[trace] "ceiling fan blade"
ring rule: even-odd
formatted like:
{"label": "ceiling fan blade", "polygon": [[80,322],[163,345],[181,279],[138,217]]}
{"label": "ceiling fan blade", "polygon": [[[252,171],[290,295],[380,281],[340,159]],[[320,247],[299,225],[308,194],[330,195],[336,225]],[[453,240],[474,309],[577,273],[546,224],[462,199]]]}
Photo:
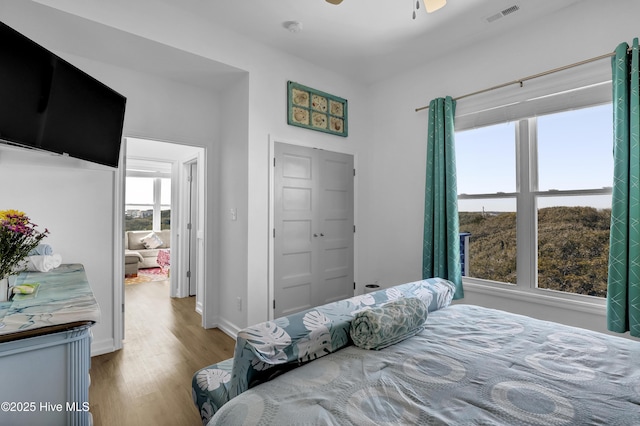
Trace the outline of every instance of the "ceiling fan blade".
{"label": "ceiling fan blade", "polygon": [[336,5],[340,4],[343,0],[326,0],[327,2],[331,4]]}
{"label": "ceiling fan blade", "polygon": [[424,0],[425,8],[427,13],[431,13],[436,11],[445,6],[446,4],[446,0]]}

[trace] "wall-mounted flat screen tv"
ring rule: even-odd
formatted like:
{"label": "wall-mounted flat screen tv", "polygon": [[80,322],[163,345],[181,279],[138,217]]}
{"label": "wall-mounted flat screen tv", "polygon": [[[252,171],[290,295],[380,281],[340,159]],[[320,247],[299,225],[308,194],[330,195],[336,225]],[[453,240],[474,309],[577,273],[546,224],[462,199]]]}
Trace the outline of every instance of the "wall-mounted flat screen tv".
{"label": "wall-mounted flat screen tv", "polygon": [[126,102],[126,98],[0,21],[0,140],[12,144],[49,151],[113,167],[118,165]]}

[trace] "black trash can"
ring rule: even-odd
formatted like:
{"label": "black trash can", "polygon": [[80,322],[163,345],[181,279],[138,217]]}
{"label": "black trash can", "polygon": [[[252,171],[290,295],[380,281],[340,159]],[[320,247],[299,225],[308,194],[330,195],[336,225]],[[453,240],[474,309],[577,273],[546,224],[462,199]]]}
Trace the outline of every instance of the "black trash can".
{"label": "black trash can", "polygon": [[365,292],[366,294],[374,292],[380,290],[380,285],[376,284],[369,284],[365,285]]}

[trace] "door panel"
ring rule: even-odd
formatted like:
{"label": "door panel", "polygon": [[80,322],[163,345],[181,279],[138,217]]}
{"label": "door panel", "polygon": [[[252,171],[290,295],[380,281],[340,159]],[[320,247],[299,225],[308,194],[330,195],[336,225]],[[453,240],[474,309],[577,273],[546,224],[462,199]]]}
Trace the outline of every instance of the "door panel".
{"label": "door panel", "polygon": [[322,287],[322,299],[317,300],[319,305],[353,296],[353,227],[354,223],[353,200],[353,156],[326,151],[322,151],[320,185],[323,198],[320,206],[321,214],[321,228],[324,235],[321,239],[321,258],[319,262]]}
{"label": "door panel", "polygon": [[274,213],[277,220],[275,254],[276,264],[274,268],[276,287],[275,291],[278,295],[281,315],[286,315],[293,312],[306,309],[312,306],[313,294],[312,296],[315,269],[313,265],[315,261],[313,251],[313,200],[316,190],[312,178],[312,156],[305,151],[277,150],[276,159],[277,166],[274,175],[275,200]]}
{"label": "door panel", "polygon": [[352,296],[353,290],[353,156],[327,151],[291,145],[275,143],[274,200],[274,221],[275,225],[274,250],[274,276],[275,304],[274,315],[277,317]]}
{"label": "door panel", "polygon": [[188,279],[189,296],[197,295],[197,273],[198,269],[197,236],[197,215],[198,211],[197,162],[192,162],[189,166],[189,214],[188,245],[188,264],[189,271],[187,281]]}
{"label": "door panel", "polygon": [[311,169],[312,158],[307,155],[295,155],[288,153],[284,153],[282,160],[282,176],[286,178],[293,178],[310,180],[312,177],[312,167]]}

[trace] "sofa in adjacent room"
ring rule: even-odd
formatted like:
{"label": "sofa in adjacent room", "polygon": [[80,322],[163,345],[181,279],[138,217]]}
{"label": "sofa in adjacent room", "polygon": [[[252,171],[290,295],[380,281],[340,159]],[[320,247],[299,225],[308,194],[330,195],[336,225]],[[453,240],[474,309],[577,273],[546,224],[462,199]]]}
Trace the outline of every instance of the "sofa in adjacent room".
{"label": "sofa in adjacent room", "polygon": [[161,267],[157,262],[158,252],[163,249],[170,249],[170,230],[153,231],[147,230],[141,231],[126,231],[124,243],[125,251],[125,275],[130,276],[134,276],[138,273],[138,269]]}

